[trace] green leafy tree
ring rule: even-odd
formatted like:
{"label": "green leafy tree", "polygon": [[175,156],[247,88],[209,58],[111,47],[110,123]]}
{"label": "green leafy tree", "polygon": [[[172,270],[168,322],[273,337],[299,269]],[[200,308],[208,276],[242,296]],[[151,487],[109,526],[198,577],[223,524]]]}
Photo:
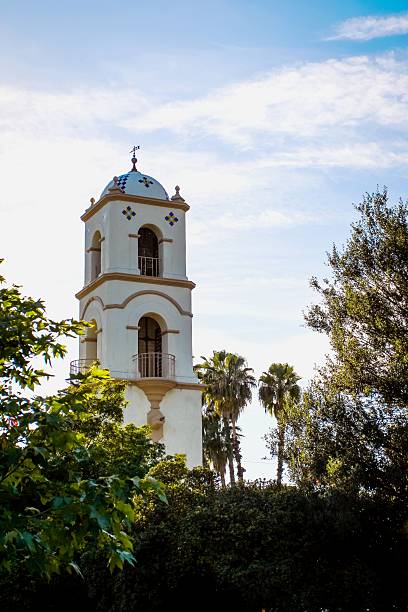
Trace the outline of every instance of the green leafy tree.
{"label": "green leafy tree", "polygon": [[64,357],[66,350],[60,339],[81,333],[83,325],[71,320],[57,322],[47,319],[43,302],[22,296],[17,286],[0,288],[0,569],[2,573],[23,571],[28,575],[50,575],[63,569],[79,571],[76,562],[79,553],[89,545],[96,545],[107,558],[111,570],[133,560],[133,545],[128,533],[134,517],[133,497],[153,489],[163,498],[162,490],[151,477],[144,478],[128,471],[120,474],[111,471],[114,461],[94,473],[90,467],[93,461],[89,433],[94,429],[95,405],[102,403],[107,394],[117,397],[118,387],[110,381],[107,372],[95,370],[56,395],[43,397],[33,392],[48,375],[45,370],[34,365],[41,359],[49,366],[53,357]]}
{"label": "green leafy tree", "polygon": [[[223,419],[228,453],[229,473],[231,485],[235,482],[234,457],[237,463],[237,471],[238,479],[242,482],[244,471],[242,467],[239,439],[237,428],[237,421],[241,413],[252,397],[252,388],[257,384],[252,374],[253,370],[247,367],[245,359],[241,356],[223,351],[213,351],[213,355],[208,359],[202,356],[203,362],[194,366],[199,378],[205,384],[204,401],[208,406],[213,406],[215,410]],[[231,425],[231,436],[230,434],[229,425]]]}
{"label": "green leafy tree", "polygon": [[388,196],[386,190],[365,197],[356,207],[359,217],[358,221],[351,226],[351,234],[344,249],[340,251],[334,246],[328,257],[328,264],[331,270],[331,277],[320,282],[315,278],[310,282],[321,298],[321,302],[311,307],[306,316],[306,321],[311,328],[329,336],[333,354],[328,358],[324,375],[329,379],[331,386],[340,391],[371,396],[388,406],[405,408],[408,404],[408,204],[401,201],[394,206],[388,205]]}
{"label": "green leafy tree", "polygon": [[89,453],[89,458],[87,470],[93,477],[97,475],[116,474],[122,477],[145,476],[151,467],[164,457],[164,445],[152,442],[149,426],[137,427],[133,424],[123,425],[124,415],[127,404],[125,397],[126,382],[119,380],[113,380],[108,376],[103,379],[99,377],[96,381],[92,378],[79,376],[76,382],[58,393],[59,397],[73,396],[87,392],[89,396],[89,401],[87,405],[87,412],[73,427],[83,435],[83,443]]}
{"label": "green leafy tree", "polygon": [[303,487],[312,487],[319,490],[336,489],[355,495],[364,494],[374,495],[398,502],[403,510],[408,499],[407,459],[408,455],[408,430],[405,419],[394,418],[390,421],[387,414],[375,399],[333,392],[328,383],[316,378],[303,395],[303,401],[296,406],[296,411],[290,411],[286,433],[286,454],[291,479]]}
{"label": "green leafy tree", "polygon": [[320,303],[312,306],[306,316],[306,321],[312,329],[328,335],[333,350],[305,396],[305,409],[292,424],[291,454],[294,478],[301,483],[312,482],[315,486],[334,487],[386,496],[405,505],[408,498],[408,222],[408,204],[401,201],[394,205],[389,204],[386,190],[368,195],[355,207],[359,218],[352,224],[349,238],[342,251],[334,247],[327,260],[332,274],[322,281],[312,278],[312,286],[320,296]]}
{"label": "green leafy tree", "polygon": [[287,364],[277,363],[272,363],[267,372],[263,372],[259,380],[259,398],[266,411],[276,418],[277,425],[276,434],[274,432],[267,437],[267,443],[270,449],[277,457],[277,484],[281,486],[283,474],[283,469],[285,454],[285,435],[288,417],[292,405],[300,401],[301,391],[298,382],[300,378],[295,372],[293,367]]}

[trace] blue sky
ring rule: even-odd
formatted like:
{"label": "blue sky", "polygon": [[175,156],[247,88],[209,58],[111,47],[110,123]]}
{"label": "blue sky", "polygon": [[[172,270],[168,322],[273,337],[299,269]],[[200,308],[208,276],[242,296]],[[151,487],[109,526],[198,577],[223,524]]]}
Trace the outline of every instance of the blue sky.
{"label": "blue sky", "polygon": [[[7,278],[23,285],[27,293],[45,298],[51,317],[73,316],[78,312],[74,294],[82,285],[83,229],[79,217],[93,195],[97,197],[111,177],[129,169],[129,148],[140,143],[139,167],[163,183],[169,192],[178,183],[191,206],[188,229],[188,276],[197,283],[194,298],[194,353],[198,356],[223,348],[245,355],[258,376],[273,361],[290,361],[306,383],[328,349],[326,340],[304,328],[302,312],[314,298],[307,284],[311,276],[326,274],[325,253],[333,242],[343,244],[354,215],[352,203],[360,200],[363,193],[387,184],[392,198],[406,197],[408,166],[408,14],[405,2],[208,1],[204,3],[152,1],[148,3],[77,0],[0,2],[0,160],[2,171],[2,196],[0,204],[0,237]],[[242,418],[247,476],[270,476],[272,465],[261,460],[266,453],[261,436],[270,423],[255,399]],[[63,384],[67,363],[58,367],[54,386]],[[71,343],[69,358],[76,358],[77,346]]]}

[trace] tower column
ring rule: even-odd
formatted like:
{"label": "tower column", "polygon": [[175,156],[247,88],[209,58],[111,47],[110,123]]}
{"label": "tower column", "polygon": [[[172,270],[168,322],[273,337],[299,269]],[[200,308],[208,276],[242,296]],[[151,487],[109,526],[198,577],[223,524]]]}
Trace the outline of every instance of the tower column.
{"label": "tower column", "polygon": [[160,410],[160,403],[168,391],[176,386],[176,382],[171,380],[160,380],[146,379],[137,383],[137,384],[145,393],[150,403],[150,410],[147,414],[147,423],[152,427],[152,439],[156,442],[163,438],[163,429],[165,421],[165,417]]}
{"label": "tower column", "polygon": [[172,275],[173,264],[172,259],[172,247],[173,239],[166,238],[162,238],[160,241],[161,252],[162,268],[161,276],[166,277],[171,277]]}
{"label": "tower column", "polygon": [[135,233],[128,233],[129,243],[130,267],[133,273],[140,274],[138,259],[139,248],[138,247],[139,234]]}

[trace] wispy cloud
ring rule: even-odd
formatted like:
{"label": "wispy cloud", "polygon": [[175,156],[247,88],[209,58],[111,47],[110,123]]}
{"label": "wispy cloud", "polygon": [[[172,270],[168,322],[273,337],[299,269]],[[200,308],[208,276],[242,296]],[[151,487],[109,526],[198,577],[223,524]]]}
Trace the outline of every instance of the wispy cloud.
{"label": "wispy cloud", "polygon": [[408,151],[404,142],[399,143],[394,142],[393,146],[394,150],[388,150],[386,145],[380,143],[367,141],[355,142],[351,139],[349,143],[334,142],[329,146],[312,144],[295,148],[289,151],[284,150],[275,152],[273,155],[256,160],[256,167],[261,168],[352,168],[358,169],[371,168],[387,168],[395,166],[408,164]]}
{"label": "wispy cloud", "polygon": [[219,241],[223,237],[231,235],[231,232],[247,232],[251,230],[259,230],[260,227],[264,231],[273,228],[284,228],[289,226],[293,226],[309,224],[318,221],[315,215],[305,213],[298,211],[284,211],[271,208],[267,210],[261,210],[251,214],[245,214],[235,211],[231,211],[215,214],[209,221],[205,214],[200,218],[190,223],[190,240],[193,245],[200,245],[207,244],[211,242]]}
{"label": "wispy cloud", "polygon": [[259,147],[263,149],[278,148],[284,138],[286,147],[306,139],[322,136],[325,142],[338,129],[348,129],[347,142],[351,141],[356,133],[366,131],[367,122],[383,126],[403,125],[408,129],[408,62],[403,59],[398,61],[391,56],[373,57],[361,56],[315,63],[309,63],[277,71],[215,91],[205,97],[189,101],[175,102],[156,106],[144,114],[142,120],[138,117],[124,121],[123,127],[149,131],[162,129],[183,136],[214,137],[241,149]]}
{"label": "wispy cloud", "polygon": [[362,40],[364,41],[376,38],[383,37],[408,34],[408,13],[402,13],[385,16],[368,16],[351,18],[344,21],[336,26],[334,35],[327,38],[326,40]]}
{"label": "wispy cloud", "polygon": [[146,111],[150,108],[151,102],[139,92],[132,89],[76,89],[69,91],[45,91],[2,85],[0,89],[0,129],[3,136],[8,134],[23,133],[29,137],[34,136],[61,138],[61,136],[76,137],[82,134],[88,138],[107,131],[135,112],[139,113]]}
{"label": "wispy cloud", "polygon": [[[408,149],[400,144],[408,133],[408,60],[387,55],[374,57],[362,56],[307,63],[278,70],[213,91],[203,97],[163,104],[148,98],[140,91],[128,89],[76,91],[51,93],[7,87],[0,88],[0,126],[5,142],[36,141],[40,135],[42,142],[55,140],[58,144],[64,139],[103,139],[116,147],[119,141],[133,141],[135,134],[150,134],[156,145],[143,159],[150,162],[155,154],[166,179],[176,166],[185,168],[188,183],[194,183],[206,167],[208,185],[217,184],[217,189],[226,192],[232,187],[241,191],[250,188],[249,173],[276,168],[349,166],[354,168],[406,164]],[[228,150],[217,147],[220,142],[235,156],[223,154]],[[168,143],[172,143],[172,155],[168,156]]]}

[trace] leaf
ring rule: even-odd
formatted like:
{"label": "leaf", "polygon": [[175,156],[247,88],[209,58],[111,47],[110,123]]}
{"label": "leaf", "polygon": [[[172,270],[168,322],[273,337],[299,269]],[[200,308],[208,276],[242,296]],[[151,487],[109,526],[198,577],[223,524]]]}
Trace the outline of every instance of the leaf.
{"label": "leaf", "polygon": [[141,479],[139,477],[135,476],[136,477],[130,478],[130,480],[134,485],[135,487],[139,489],[141,488],[140,485]]}
{"label": "leaf", "polygon": [[49,453],[46,448],[40,447],[33,447],[34,455],[36,456],[40,456],[44,459],[47,459]]}
{"label": "leaf", "polygon": [[133,567],[135,560],[135,559],[132,553],[128,551],[123,551],[123,550],[118,552],[120,559],[132,565]]}
{"label": "leaf", "polygon": [[27,507],[23,510],[26,512],[34,514],[40,514],[40,510],[37,508],[30,506],[31,507]]}
{"label": "leaf", "polygon": [[51,504],[54,509],[58,509],[63,507],[72,503],[73,499],[72,497],[68,496],[55,496]]}
{"label": "leaf", "polygon": [[114,552],[109,559],[108,564],[108,566],[111,574],[114,570],[117,567],[122,570],[123,568],[123,562]]}
{"label": "leaf", "polygon": [[33,536],[28,532],[24,531],[20,533],[20,538],[23,540],[30,552],[35,552],[36,548],[33,540]]}
{"label": "leaf", "polygon": [[120,500],[119,500],[115,502],[115,507],[127,517],[130,521],[134,521],[134,510],[131,505]]}
{"label": "leaf", "polygon": [[6,544],[11,543],[16,540],[16,539],[20,534],[17,530],[13,530],[8,532],[4,535],[4,543]]}
{"label": "leaf", "polygon": [[98,524],[101,529],[106,530],[109,528],[110,524],[110,518],[108,514],[102,510],[102,512],[100,509],[96,508],[93,504],[90,508],[90,518],[92,518],[96,520]]}
{"label": "leaf", "polygon": [[71,567],[76,573],[78,575],[83,579],[84,579],[84,577],[80,570],[79,566],[73,561],[71,561],[68,566],[68,572]]}

